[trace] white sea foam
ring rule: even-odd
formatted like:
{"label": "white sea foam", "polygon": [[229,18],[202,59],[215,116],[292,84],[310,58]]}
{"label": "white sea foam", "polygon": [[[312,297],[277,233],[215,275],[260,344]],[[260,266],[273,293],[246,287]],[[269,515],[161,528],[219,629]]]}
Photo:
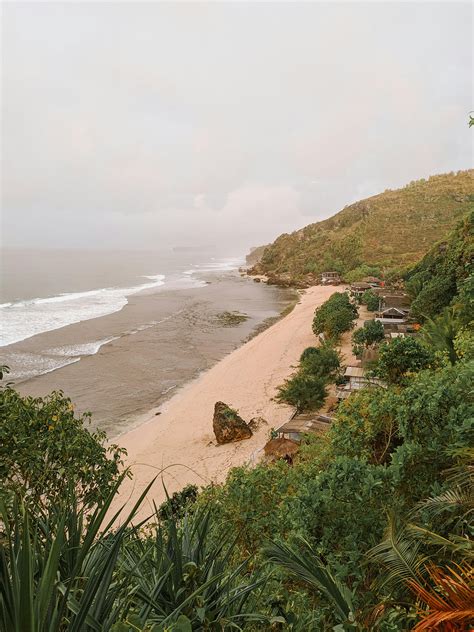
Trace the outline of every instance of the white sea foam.
{"label": "white sea foam", "polygon": [[57,329],[75,323],[107,315],[121,310],[128,302],[127,297],[142,291],[164,285],[164,275],[155,275],[148,278],[150,282],[131,287],[104,288],[90,291],[64,294],[58,296],[8,303],[0,304],[0,346],[5,346],[28,338],[40,333]]}
{"label": "white sea foam", "polygon": [[46,349],[40,353],[20,352],[14,351],[6,355],[6,360],[11,369],[10,379],[23,380],[39,375],[51,372],[68,365],[78,362],[83,356],[94,355],[99,351],[101,347],[119,338],[117,336],[86,343],[60,346]]}
{"label": "white sea foam", "polygon": [[43,352],[48,355],[56,356],[77,357],[88,355],[95,355],[99,351],[101,347],[115,340],[119,339],[119,335],[101,340],[85,343],[70,345],[66,345],[47,349]]}
{"label": "white sea foam", "polygon": [[22,352],[9,353],[6,360],[12,372],[8,375],[8,379],[17,380],[25,380],[43,374],[49,373],[63,367],[80,361],[81,357],[52,357],[38,354]]}
{"label": "white sea foam", "polygon": [[189,276],[201,273],[212,272],[225,272],[234,270],[245,264],[245,260],[242,258],[226,258],[222,259],[211,259],[211,261],[205,264],[195,264],[193,268],[185,271],[183,274]]}

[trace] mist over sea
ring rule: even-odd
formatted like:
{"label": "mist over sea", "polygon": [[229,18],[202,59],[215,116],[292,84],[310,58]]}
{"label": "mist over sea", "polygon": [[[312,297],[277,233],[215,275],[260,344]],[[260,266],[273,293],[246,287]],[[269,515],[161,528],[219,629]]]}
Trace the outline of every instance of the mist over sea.
{"label": "mist over sea", "polygon": [[[165,400],[174,390],[210,366],[241,343],[264,321],[279,314],[293,297],[291,292],[254,283],[238,274],[238,267],[244,264],[244,257],[219,256],[211,249],[175,249],[170,248],[158,252],[26,250],[7,250],[2,253],[2,281],[0,299],[0,361],[11,368],[10,376],[21,392],[40,397],[55,389],[64,390],[75,402],[78,412],[92,411],[95,426],[102,426],[113,436],[126,429],[141,414]],[[220,317],[224,311],[236,311],[247,314],[248,320],[235,327],[225,326]]]}

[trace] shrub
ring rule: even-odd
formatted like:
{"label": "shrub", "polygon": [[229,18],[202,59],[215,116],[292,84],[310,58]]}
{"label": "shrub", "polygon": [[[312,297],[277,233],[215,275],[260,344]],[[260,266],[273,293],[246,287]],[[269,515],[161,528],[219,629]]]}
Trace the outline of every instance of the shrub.
{"label": "shrub", "polygon": [[324,344],[319,347],[308,347],[302,354],[300,360],[300,367],[303,372],[312,376],[325,378],[329,382],[336,377],[337,372],[340,367],[340,354],[328,344]]}
{"label": "shrub", "polygon": [[352,335],[353,349],[353,353],[357,356],[361,355],[363,348],[369,348],[384,340],[384,328],[381,322],[372,320],[365,323],[363,327],[356,330]]}
{"label": "shrub", "polygon": [[432,356],[428,350],[417,340],[411,337],[404,337],[402,338],[396,338],[388,343],[381,345],[379,349],[379,357],[374,372],[375,375],[388,383],[395,384],[399,384],[404,382],[408,374],[418,372],[425,368],[427,368],[432,360]]}
{"label": "shrub", "polygon": [[326,387],[326,379],[301,372],[286,381],[283,385],[278,388],[277,399],[297,407],[299,411],[315,409],[320,408],[323,404],[327,394]]}
{"label": "shrub", "polygon": [[315,311],[312,328],[316,336],[323,333],[329,338],[337,339],[344,332],[350,330],[353,326],[353,321],[357,318],[358,314],[357,308],[350,300],[349,296],[346,292],[342,293],[336,292],[324,303]]}
{"label": "shrub", "polygon": [[180,491],[173,493],[165,502],[161,504],[158,510],[158,516],[163,520],[173,518],[182,518],[190,508],[196,501],[198,496],[198,489],[196,485],[191,484],[186,486]]}
{"label": "shrub", "polygon": [[90,420],[90,415],[75,416],[71,401],[60,392],[54,392],[43,398],[23,397],[10,385],[0,391],[0,414],[2,421],[0,425],[0,495],[4,500],[16,493],[22,497],[30,506],[39,509],[44,506],[57,504],[70,486],[74,486],[81,500],[86,506],[106,496],[119,477],[125,450],[115,445],[107,446],[105,433],[101,431],[88,432],[86,425]]}
{"label": "shrub", "polygon": [[367,306],[368,311],[374,312],[378,310],[379,306],[379,297],[371,290],[366,290],[363,294],[361,298],[361,303]]}

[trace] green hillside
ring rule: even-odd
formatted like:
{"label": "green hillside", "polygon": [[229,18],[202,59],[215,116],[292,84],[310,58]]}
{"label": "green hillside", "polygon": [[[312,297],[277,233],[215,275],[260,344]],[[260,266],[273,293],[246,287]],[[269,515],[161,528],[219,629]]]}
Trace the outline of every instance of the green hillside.
{"label": "green hillside", "polygon": [[[426,180],[415,181],[398,190],[389,190],[346,207],[331,218],[312,224],[290,234],[283,234],[264,250],[260,260],[252,269],[250,273],[267,274],[273,282],[284,284],[295,283],[303,286],[316,283],[321,272],[325,270],[336,270],[351,280],[358,276],[358,267],[364,264],[385,270],[399,266],[405,266],[416,262],[438,241],[443,239],[454,227],[458,221],[474,208],[474,169],[455,173],[433,176]],[[367,273],[362,269],[359,274],[364,277]]]}

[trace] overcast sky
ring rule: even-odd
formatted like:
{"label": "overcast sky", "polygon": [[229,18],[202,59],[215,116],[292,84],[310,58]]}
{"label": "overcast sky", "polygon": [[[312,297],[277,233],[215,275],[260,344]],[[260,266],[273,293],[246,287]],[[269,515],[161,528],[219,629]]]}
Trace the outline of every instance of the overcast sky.
{"label": "overcast sky", "polygon": [[172,244],[225,243],[232,254],[333,214],[348,203],[431,174],[470,168],[472,142],[467,123],[472,104],[472,9],[470,3],[201,3],[3,3],[2,156],[2,243],[11,247],[153,248]]}

